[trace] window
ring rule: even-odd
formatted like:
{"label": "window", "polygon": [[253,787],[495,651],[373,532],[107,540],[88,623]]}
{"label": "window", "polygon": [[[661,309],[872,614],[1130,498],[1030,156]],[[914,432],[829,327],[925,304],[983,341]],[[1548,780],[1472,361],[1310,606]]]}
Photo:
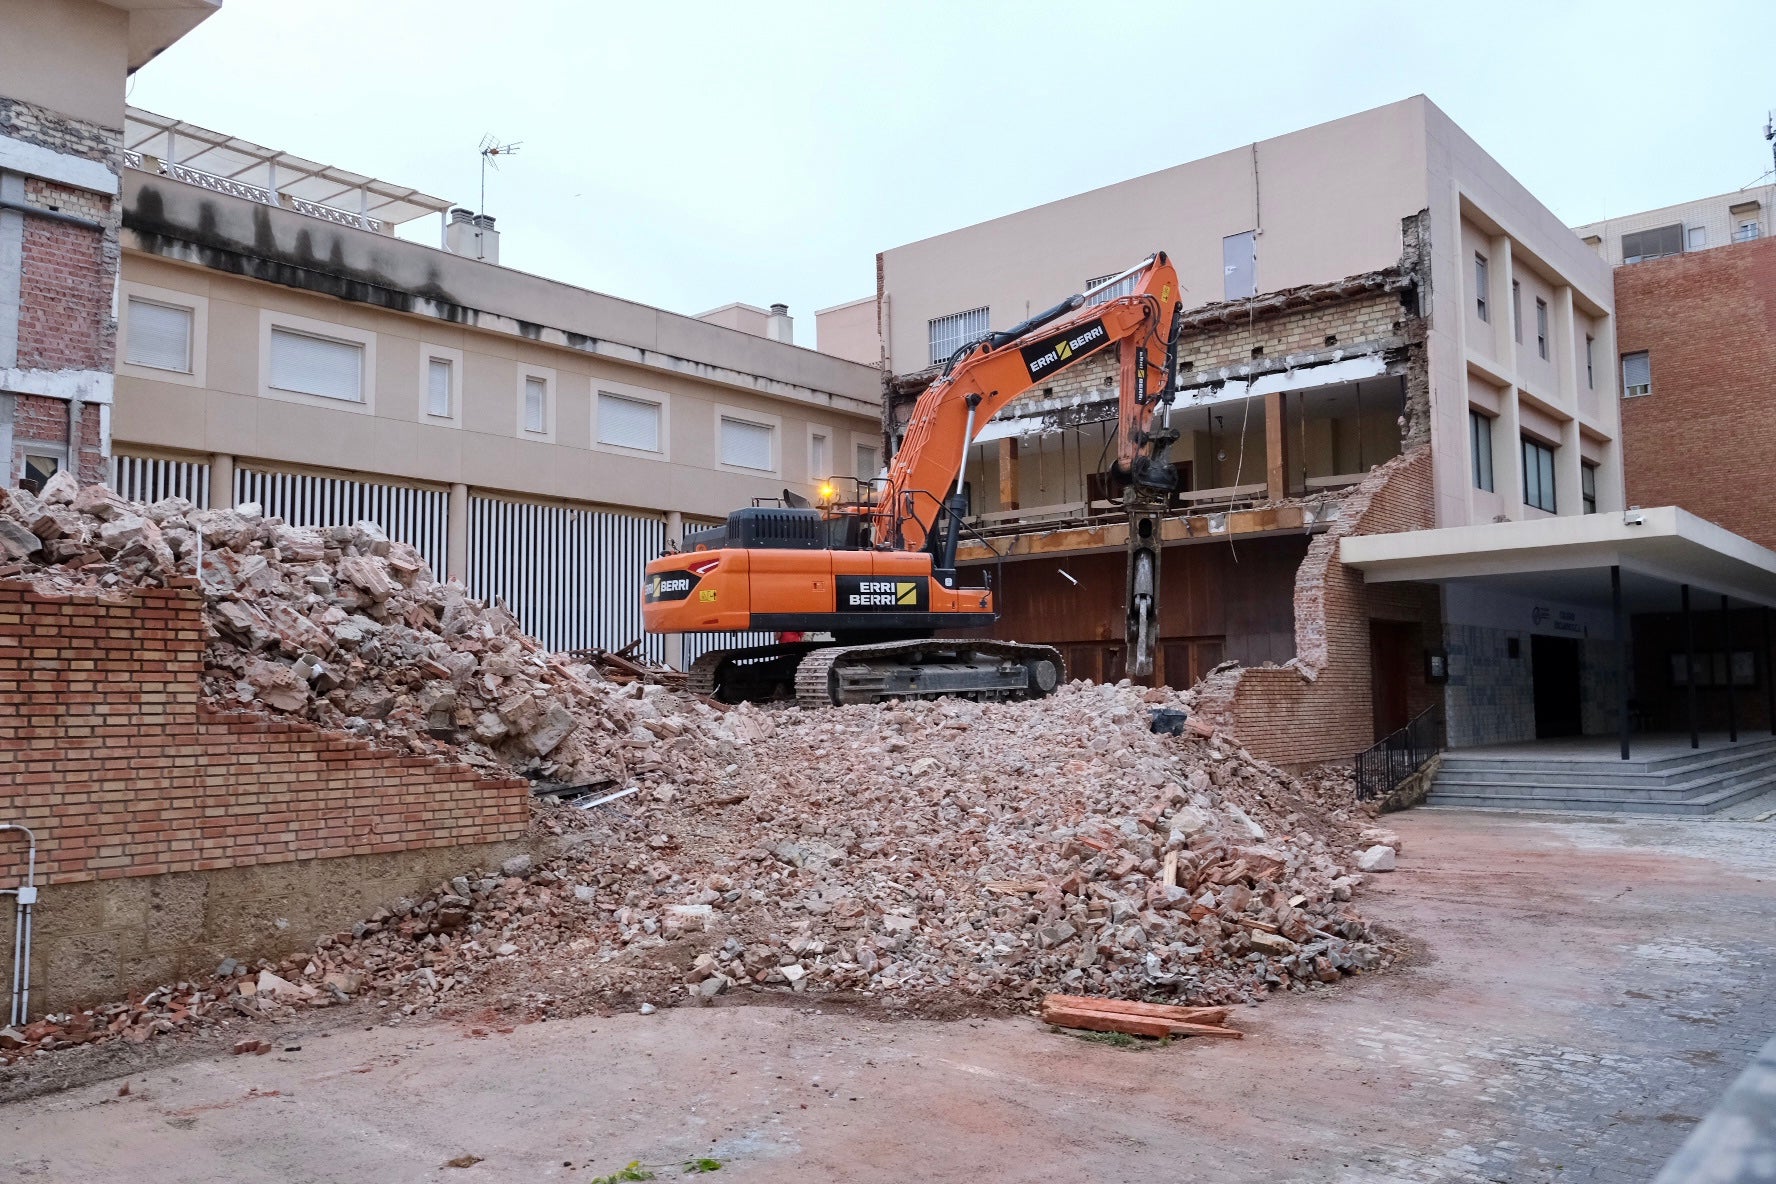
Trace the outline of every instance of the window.
{"label": "window", "polygon": [[1477,315],[1482,322],[1489,322],[1488,298],[1489,294],[1489,266],[1485,256],[1475,253],[1475,292]]}
{"label": "window", "polygon": [[1516,342],[1521,344],[1523,340],[1522,332],[1521,299],[1521,285],[1519,281],[1512,280],[1512,303],[1513,335]]}
{"label": "window", "polygon": [[524,380],[523,413],[523,426],[525,431],[542,434],[547,432],[547,415],[548,385],[546,379],[535,376],[526,376]]}
{"label": "window", "polygon": [[131,297],[128,302],[127,344],[125,361],[129,364],[182,373],[191,373],[193,310]]}
{"label": "window", "polygon": [[452,415],[452,389],[453,367],[451,360],[439,358],[429,358],[427,366],[427,414],[435,417],[448,418]]}
{"label": "window", "polygon": [[[1133,293],[1137,276],[1130,275],[1119,282],[1089,296],[1088,303],[1094,305]],[[1085,290],[1089,293],[1092,288],[1111,279],[1117,273],[1110,273],[1086,281]]]}
{"label": "window", "polygon": [[24,464],[21,484],[27,486],[31,492],[40,493],[44,485],[61,467],[58,457],[28,454],[23,457]]}
{"label": "window", "polygon": [[1526,437],[1522,441],[1522,450],[1524,485],[1523,499],[1526,505],[1552,513],[1556,512],[1556,502],[1553,448]]}
{"label": "window", "polygon": [[1733,242],[1744,242],[1759,239],[1761,232],[1760,222],[1755,219],[1741,219],[1736,223],[1733,235]]}
{"label": "window", "polygon": [[942,364],[963,345],[986,334],[989,329],[989,308],[982,307],[929,321],[930,361],[932,365]]}
{"label": "window", "polygon": [[1694,226],[1686,228],[1686,250],[1700,250],[1707,246],[1706,228],[1702,226]]}
{"label": "window", "polygon": [[1538,355],[1545,360],[1549,358],[1549,322],[1548,307],[1545,301],[1537,298],[1535,308]]}
{"label": "window", "polygon": [[810,437],[809,464],[809,475],[811,479],[822,480],[832,475],[830,437],[824,433],[813,433]]}
{"label": "window", "polygon": [[720,458],[723,465],[767,471],[774,470],[773,426],[724,416],[720,417]]}
{"label": "window", "polygon": [[879,472],[878,448],[873,445],[859,443],[856,447],[856,476],[865,481],[873,479]]}
{"label": "window", "polygon": [[361,403],[364,347],[360,344],[274,327],[270,333],[269,386],[279,390]]}
{"label": "window", "polygon": [[1241,299],[1253,296],[1257,293],[1255,231],[1248,231],[1223,238],[1224,290],[1224,299]]}
{"label": "window", "polygon": [[1594,338],[1590,335],[1585,336],[1585,360],[1587,389],[1595,390],[1594,369]]}
{"label": "window", "polygon": [[597,395],[597,439],[599,443],[650,452],[660,452],[661,422],[661,406],[657,403],[601,391]]}
{"label": "window", "polygon": [[1650,355],[1646,350],[1622,355],[1623,398],[1650,395],[1651,387]]}
{"label": "window", "polygon": [[1623,235],[1622,240],[1623,263],[1628,264],[1655,259],[1682,253],[1684,241],[1684,227],[1679,223]]}
{"label": "window", "polygon": [[1596,483],[1597,465],[1587,462],[1583,462],[1581,472],[1581,494],[1583,505],[1583,512],[1587,514],[1595,514],[1598,508]]}
{"label": "window", "polygon": [[1470,409],[1470,430],[1474,485],[1478,489],[1491,492],[1495,489],[1493,471],[1492,418],[1481,412]]}

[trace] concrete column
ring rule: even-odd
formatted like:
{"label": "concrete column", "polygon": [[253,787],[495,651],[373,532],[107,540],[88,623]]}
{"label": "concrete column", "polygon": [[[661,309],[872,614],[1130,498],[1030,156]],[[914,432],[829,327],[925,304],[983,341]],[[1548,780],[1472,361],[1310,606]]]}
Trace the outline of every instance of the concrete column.
{"label": "concrete column", "polygon": [[1507,374],[1517,378],[1517,344],[1515,338],[1515,323],[1511,284],[1514,278],[1514,258],[1511,237],[1501,234],[1489,239],[1489,301],[1493,314],[1491,318],[1495,356]]}
{"label": "concrete column", "polygon": [[1273,391],[1265,394],[1265,407],[1267,496],[1272,502],[1289,497],[1289,475],[1290,471],[1287,434],[1285,421],[1287,400],[1285,392]]}
{"label": "concrete column", "polygon": [[1582,514],[1584,510],[1581,488],[1582,446],[1578,420],[1579,393],[1583,388],[1584,350],[1582,336],[1577,330],[1572,287],[1563,284],[1554,292],[1553,323],[1552,327],[1559,400],[1563,411],[1571,417],[1562,424],[1560,446],[1555,459],[1557,511],[1561,514]]}
{"label": "concrete column", "polygon": [[1518,387],[1508,386],[1500,394],[1500,413],[1494,426],[1493,455],[1495,488],[1504,502],[1506,516],[1513,521],[1524,518],[1522,451],[1522,439]]}
{"label": "concrete column", "polygon": [[[684,669],[684,638],[682,634],[671,633],[664,636],[664,661],[674,669]],[[672,510],[666,514],[666,533],[667,543],[670,548],[682,548],[684,527],[682,511]]]}
{"label": "concrete column", "polygon": [[[23,214],[15,210],[0,210],[0,370],[16,367],[19,323],[21,309]],[[0,171],[0,198],[21,204],[25,199],[24,177],[19,174]],[[10,464],[10,451],[5,459]]]}
{"label": "concrete column", "polygon": [[446,577],[466,584],[469,529],[468,519],[469,503],[469,490],[466,483],[457,482],[451,485],[448,508],[446,562]]}
{"label": "concrete column", "polygon": [[210,461],[209,490],[210,509],[232,509],[234,505],[234,458],[229,454],[212,454]]}
{"label": "concrete column", "polygon": [[1019,440],[1015,437],[1005,437],[998,442],[997,458],[1000,509],[1005,510],[1015,510],[1019,508]]}

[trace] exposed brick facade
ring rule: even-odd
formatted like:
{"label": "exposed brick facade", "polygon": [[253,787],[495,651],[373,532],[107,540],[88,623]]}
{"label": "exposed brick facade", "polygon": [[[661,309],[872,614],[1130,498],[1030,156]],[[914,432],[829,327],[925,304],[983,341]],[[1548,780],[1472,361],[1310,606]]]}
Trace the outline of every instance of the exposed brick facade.
{"label": "exposed brick facade", "polygon": [[[39,839],[39,873],[49,885],[503,842],[523,837],[528,822],[528,787],[522,780],[488,778],[435,758],[391,751],[297,722],[211,709],[202,702],[199,682],[205,627],[198,593],[188,587],[99,599],[43,596],[16,581],[0,582],[0,820],[31,825]],[[15,883],[17,848],[0,843],[0,882]]]}
{"label": "exposed brick facade", "polygon": [[[12,394],[0,383],[0,458],[8,483],[22,475],[25,456],[50,451],[58,463],[75,469],[82,481],[103,480],[107,469],[104,412],[93,406],[81,412],[75,456],[68,455],[70,397],[62,390],[75,386],[105,394],[84,396],[96,403],[108,402],[109,376],[114,370],[117,328],[112,306],[120,259],[120,204],[113,196],[28,176],[12,196],[28,206],[94,223],[96,227],[32,215],[14,216],[0,232],[16,236],[20,262],[16,355],[0,357],[0,370],[12,368],[35,375],[31,384]],[[118,166],[121,131],[70,118],[16,99],[0,98],[0,133],[69,156]],[[61,422],[53,431],[44,421],[43,403],[58,404]],[[69,372],[78,382],[56,382],[56,372]],[[54,450],[31,446],[57,443]]]}
{"label": "exposed brick facade", "polygon": [[[1313,540],[1295,578],[1296,657],[1286,665],[1231,671],[1205,682],[1201,712],[1230,729],[1250,751],[1270,761],[1292,765],[1347,760],[1373,741],[1370,635],[1371,618],[1424,620],[1429,602],[1422,594],[1389,588],[1372,597],[1360,573],[1338,561],[1338,540],[1345,536],[1432,528],[1432,457],[1429,448],[1418,448],[1378,469],[1344,501],[1340,520]],[[1427,705],[1431,694],[1421,686],[1412,698]]]}
{"label": "exposed brick facade", "polygon": [[105,245],[101,233],[71,224],[26,217],[23,227],[17,366],[27,369],[103,370],[111,367],[115,326],[111,315],[112,287],[116,272],[115,258],[107,269]]}
{"label": "exposed brick facade", "polygon": [[1617,268],[1614,273],[1619,353],[1648,352],[1652,373],[1651,394],[1622,400],[1626,497],[1630,505],[1652,506],[1674,504],[1767,547],[1776,547],[1776,500],[1769,496],[1768,474],[1776,471],[1776,421],[1768,414],[1776,388],[1776,239],[1766,238]]}

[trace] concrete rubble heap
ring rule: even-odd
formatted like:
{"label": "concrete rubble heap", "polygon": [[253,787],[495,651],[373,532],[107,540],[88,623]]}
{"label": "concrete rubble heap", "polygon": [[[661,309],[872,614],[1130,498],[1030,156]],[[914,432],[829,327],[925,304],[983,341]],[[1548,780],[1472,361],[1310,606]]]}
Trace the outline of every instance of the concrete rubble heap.
{"label": "concrete rubble heap", "polygon": [[396,904],[282,962],[224,963],[210,979],[163,988],[144,1000],[41,1021],[12,1042],[27,1049],[187,1028],[217,1015],[264,1016],[370,996],[394,1016],[488,1007],[530,1017],[759,991],[832,992],[918,1010],[1029,1008],[1046,991],[1173,1003],[1225,1005],[1381,967],[1391,953],[1352,906],[1363,850],[1400,843],[1356,806],[1348,773],[1292,778],[1208,727],[1157,735],[1152,712],[1191,706],[1191,692],[1072,682],[1038,703],[923,701],[811,711],[743,706],[722,710],[656,686],[617,686],[543,651],[505,614],[432,579],[414,553],[370,527],[299,531],[243,511],[195,511],[176,501],[137,509],[86,488],[71,500],[10,496],[3,514],[38,541],[27,570],[58,587],[138,583],[189,568],[201,533],[214,640],[208,654],[211,691],[374,736],[520,769],[567,784],[607,779],[636,793],[586,810],[544,799],[534,821],[534,852]]}
{"label": "concrete rubble heap", "polygon": [[200,511],[179,497],[144,505],[125,502],[101,484],[82,488],[59,472],[38,497],[19,489],[0,491],[0,574],[23,576],[49,591],[105,591],[192,577],[201,558],[211,640],[206,650],[205,688],[218,704],[270,709],[415,752],[442,752],[478,768],[570,784],[618,781],[641,773],[673,771],[690,742],[680,738],[719,725],[719,714],[693,699],[648,687],[607,683],[594,667],[547,653],[505,609],[472,599],[459,582],[438,583],[417,551],[367,522],[332,528],[292,527],[251,507]]}

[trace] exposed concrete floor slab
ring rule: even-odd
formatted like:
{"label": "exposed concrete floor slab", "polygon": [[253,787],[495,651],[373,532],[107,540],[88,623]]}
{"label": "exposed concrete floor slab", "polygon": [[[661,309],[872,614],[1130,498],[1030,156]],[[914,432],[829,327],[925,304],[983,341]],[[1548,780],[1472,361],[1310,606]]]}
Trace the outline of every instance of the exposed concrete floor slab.
{"label": "exposed concrete floor slab", "polygon": [[[691,1155],[724,1160],[722,1180],[901,1181],[1647,1181],[1776,1028],[1776,825],[1664,819],[1569,819],[1444,810],[1390,816],[1406,843],[1400,868],[1359,896],[1366,912],[1408,936],[1419,952],[1406,968],[1234,1012],[1244,1042],[1188,1041],[1135,1053],[1052,1033],[1033,1020],[895,1021],[809,1006],[727,1006],[527,1025],[478,1037],[455,1023],[340,1031],[304,1040],[300,1053],[202,1059],[136,1076],[124,1098],[114,1080],[0,1107],[0,1179],[152,1182],[582,1180],[639,1159],[670,1180]],[[464,1153],[483,1160],[467,1170],[441,1166]]]}

